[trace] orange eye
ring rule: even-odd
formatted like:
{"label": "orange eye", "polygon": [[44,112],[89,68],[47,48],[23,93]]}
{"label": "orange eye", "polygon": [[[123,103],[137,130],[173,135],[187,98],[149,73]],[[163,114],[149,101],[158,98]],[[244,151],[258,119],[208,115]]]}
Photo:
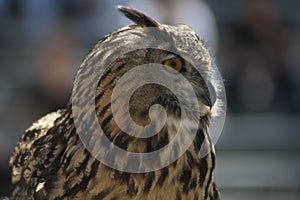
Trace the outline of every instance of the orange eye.
{"label": "orange eye", "polygon": [[180,73],[182,70],[183,66],[182,62],[180,58],[171,58],[171,59],[164,61],[163,64],[165,66],[173,69]]}

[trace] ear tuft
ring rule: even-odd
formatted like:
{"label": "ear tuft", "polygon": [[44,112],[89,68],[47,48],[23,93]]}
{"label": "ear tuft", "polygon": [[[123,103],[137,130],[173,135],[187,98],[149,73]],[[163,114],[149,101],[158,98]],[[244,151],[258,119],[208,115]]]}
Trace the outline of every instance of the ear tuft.
{"label": "ear tuft", "polygon": [[117,9],[121,12],[128,18],[134,22],[138,25],[146,27],[158,27],[159,25],[160,24],[153,19],[138,11],[128,7],[122,6],[117,6]]}

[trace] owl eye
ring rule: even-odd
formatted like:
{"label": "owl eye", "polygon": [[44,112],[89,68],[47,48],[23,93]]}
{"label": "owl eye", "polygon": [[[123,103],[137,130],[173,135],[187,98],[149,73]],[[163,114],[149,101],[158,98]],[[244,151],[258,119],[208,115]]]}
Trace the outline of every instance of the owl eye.
{"label": "owl eye", "polygon": [[163,64],[167,69],[170,68],[174,69],[175,70],[180,73],[182,71],[183,65],[182,60],[179,58],[172,58],[170,59],[169,59],[163,62]]}

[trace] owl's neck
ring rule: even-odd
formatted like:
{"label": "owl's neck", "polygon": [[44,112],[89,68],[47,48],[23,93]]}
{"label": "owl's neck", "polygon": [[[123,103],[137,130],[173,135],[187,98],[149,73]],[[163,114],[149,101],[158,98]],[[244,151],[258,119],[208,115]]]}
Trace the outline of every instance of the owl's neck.
{"label": "owl's neck", "polygon": [[[210,141],[207,135],[208,118],[201,118],[200,127],[192,144],[184,154],[177,160],[171,164],[161,169],[152,172],[135,174],[122,172],[109,168],[102,164],[90,155],[89,156],[93,161],[90,163],[94,163],[95,167],[97,166],[99,172],[93,179],[91,185],[101,185],[101,190],[114,187],[114,185],[117,185],[118,190],[114,191],[114,194],[124,197],[123,199],[131,199],[134,197],[139,197],[139,199],[151,199],[150,196],[160,199],[175,199],[180,196],[180,199],[193,199],[198,196],[198,199],[208,199],[209,196],[216,195],[216,187],[213,181],[212,174],[215,163],[215,156],[213,146],[209,153],[201,158],[199,154],[203,141],[207,146],[211,146]],[[122,146],[128,149],[148,151],[151,149],[145,140],[139,140],[128,137],[121,140],[127,144]],[[173,133],[164,132],[168,130],[172,130],[171,125],[174,129],[174,124],[170,123],[162,130],[164,134],[169,136],[160,141],[151,141],[155,148],[161,148]],[[114,125],[109,123],[110,125],[105,127],[110,131],[108,135],[110,139],[114,139],[114,133],[118,130],[113,129]],[[75,146],[79,145],[80,140],[75,140],[77,144],[72,144]],[[81,154],[73,152],[73,157]],[[138,146],[138,141],[140,146],[138,148],[134,148],[134,146]],[[79,147],[79,149],[86,151],[84,148]],[[164,159],[162,156],[157,159]],[[151,138],[154,139],[159,139],[158,135],[157,138]],[[104,177],[106,181],[103,181]]]}
{"label": "owl's neck", "polygon": [[[210,141],[206,135],[206,128],[201,127],[198,131],[192,144],[184,154],[171,164],[161,169],[152,172],[137,174],[118,172],[114,170],[109,172],[112,173],[113,181],[124,178],[128,176],[128,180],[132,185],[132,189],[126,188],[129,192],[128,195],[142,197],[139,199],[204,199],[218,199],[213,197],[218,195],[216,187],[213,181],[212,174],[215,164],[215,156],[213,147],[210,145]],[[204,143],[202,148],[203,152],[200,157],[200,151],[203,140]],[[171,137],[173,133],[164,132]],[[164,130],[172,130],[172,127],[168,127]],[[209,149],[204,150],[208,147],[211,147],[211,151],[208,152]],[[207,124],[203,120],[202,125]],[[166,158],[160,157],[160,160]],[[152,144],[156,144],[154,140]]]}

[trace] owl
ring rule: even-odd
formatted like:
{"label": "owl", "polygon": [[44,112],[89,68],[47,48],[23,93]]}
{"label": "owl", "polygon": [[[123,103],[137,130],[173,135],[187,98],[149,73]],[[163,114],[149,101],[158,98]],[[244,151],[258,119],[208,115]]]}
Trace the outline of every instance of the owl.
{"label": "owl", "polygon": [[[29,127],[21,137],[10,159],[12,170],[12,182],[15,187],[9,199],[67,199],[128,200],[153,200],[176,199],[219,200],[219,193],[213,178],[213,172],[215,165],[215,151],[208,132],[216,97],[217,86],[210,83],[213,60],[206,47],[191,28],[182,24],[174,26],[162,24],[140,12],[127,7],[119,6],[118,9],[135,24],[124,27],[106,36],[97,43],[84,60],[75,79],[72,97],[66,107],[43,117]],[[154,152],[150,160],[145,160],[149,153]],[[130,160],[133,153],[137,160]],[[172,146],[161,152],[167,145]],[[101,127],[101,131],[97,131],[97,126]],[[178,132],[179,138],[174,142]],[[91,129],[93,134],[87,135]],[[113,149],[119,150],[111,153]],[[188,144],[185,148],[183,144]]]}

